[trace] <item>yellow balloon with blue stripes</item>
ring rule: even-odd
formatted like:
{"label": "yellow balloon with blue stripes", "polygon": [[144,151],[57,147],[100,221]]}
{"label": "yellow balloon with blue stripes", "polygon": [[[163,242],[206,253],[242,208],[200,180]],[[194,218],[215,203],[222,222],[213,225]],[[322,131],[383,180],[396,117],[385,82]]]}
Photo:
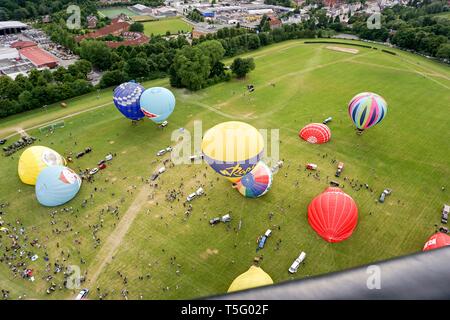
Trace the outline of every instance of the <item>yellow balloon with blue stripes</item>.
{"label": "yellow balloon with blue stripes", "polygon": [[205,161],[218,173],[232,182],[236,182],[252,170],[263,156],[264,148],[264,140],[262,134],[254,127],[244,122],[236,121],[227,121],[219,124],[213,127],[206,132],[203,138],[201,146]]}

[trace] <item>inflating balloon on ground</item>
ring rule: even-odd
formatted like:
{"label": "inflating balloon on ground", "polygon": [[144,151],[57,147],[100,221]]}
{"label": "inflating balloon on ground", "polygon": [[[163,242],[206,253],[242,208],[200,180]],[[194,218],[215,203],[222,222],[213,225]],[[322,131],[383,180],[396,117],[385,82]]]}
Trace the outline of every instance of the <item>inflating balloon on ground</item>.
{"label": "inflating balloon on ground", "polygon": [[61,165],[65,165],[66,163],[65,159],[59,154],[55,151],[49,148],[42,146],[33,146],[26,149],[22,154],[19,159],[18,168],[18,173],[20,178],[23,183],[31,185],[35,185],[37,177],[44,168],[51,166]]}
{"label": "inflating balloon on ground", "polygon": [[355,201],[347,194],[343,192],[340,188],[334,187],[328,187],[324,192],[314,198],[308,206],[308,221],[310,225],[317,233],[320,237],[329,242],[340,242],[350,237],[356,227],[358,218],[358,210]]}
{"label": "inflating balloon on ground", "polygon": [[260,132],[252,126],[246,123],[238,121],[231,121],[221,123],[208,130],[205,134],[201,146],[205,161],[219,174],[228,179],[232,182],[236,182],[251,171],[256,165],[262,157],[264,150],[264,139]]}
{"label": "inflating balloon on ground", "polygon": [[45,206],[56,206],[64,204],[74,198],[80,189],[81,185],[81,179],[72,169],[62,166],[51,166],[53,167],[48,167],[42,170],[37,179],[35,190],[36,196],[39,203]]}
{"label": "inflating balloon on ground", "polygon": [[261,160],[253,169],[250,173],[247,174],[238,181],[236,183],[234,186],[242,195],[246,197],[253,198],[260,197],[266,194],[270,189],[272,184],[273,178],[271,169],[263,162]]}
{"label": "inflating balloon on ground", "polygon": [[357,129],[361,131],[369,128],[379,123],[383,120],[386,115],[387,111],[387,105],[386,101],[382,97],[377,94],[369,92],[364,92],[357,95],[349,102],[348,109],[349,115],[351,119],[357,128]]}
{"label": "inflating balloon on ground", "polygon": [[113,96],[113,100],[116,107],[125,117],[131,120],[139,120],[145,117],[140,108],[140,98],[145,89],[140,84],[133,82],[127,82],[122,84],[115,88]]}
{"label": "inflating balloon on ground", "polygon": [[145,90],[142,94],[140,98],[140,106],[142,111],[144,115],[154,122],[159,124],[166,120],[170,116],[174,110],[176,101],[175,97],[171,91],[165,88],[161,87],[153,87]]}

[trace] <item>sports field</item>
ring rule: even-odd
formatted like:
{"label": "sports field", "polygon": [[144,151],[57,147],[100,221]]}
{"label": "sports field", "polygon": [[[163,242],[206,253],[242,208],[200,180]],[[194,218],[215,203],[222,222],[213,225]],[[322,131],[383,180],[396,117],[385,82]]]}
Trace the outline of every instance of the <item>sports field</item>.
{"label": "sports field", "polygon": [[144,33],[149,36],[153,34],[154,35],[165,35],[168,30],[172,34],[177,34],[179,31],[184,32],[190,32],[193,27],[186,22],[178,18],[169,18],[167,19],[157,20],[153,21],[149,21],[143,22],[144,26]]}
{"label": "sports field", "polygon": [[[0,158],[0,203],[9,202],[2,219],[18,229],[23,223],[28,239],[18,238],[24,250],[38,254],[39,260],[22,259],[36,274],[33,282],[14,276],[7,261],[0,262],[0,288],[10,290],[11,297],[72,299],[79,290],[64,289],[62,272],[54,274],[54,263],[79,266],[88,279],[80,286],[91,288],[88,299],[123,299],[122,291],[127,290],[129,299],[174,299],[193,298],[224,293],[234,278],[248,269],[256,255],[263,255],[261,266],[277,283],[335,271],[419,251],[440,222],[441,205],[449,201],[450,151],[450,132],[447,121],[450,102],[450,68],[396,49],[397,56],[371,49],[332,44],[336,46],[360,50],[355,54],[327,49],[327,44],[305,44],[301,41],[289,41],[246,54],[255,58],[256,68],[245,80],[231,80],[194,93],[172,88],[178,102],[166,129],[158,129],[150,120],[143,121],[134,126],[119,113],[112,104],[112,88],[67,101],[67,109],[51,105],[47,111],[34,111],[0,121],[0,139],[22,129],[40,139],[35,144],[49,146],[64,155],[92,146],[93,152],[69,164],[75,170],[94,167],[109,151],[117,154],[109,166],[96,174],[94,184],[85,182],[76,198],[63,207],[73,207],[74,213],[41,207],[36,200],[33,187],[22,184],[16,174],[19,154]],[[244,121],[262,129],[279,129],[280,159],[284,159],[284,167],[275,175],[272,189],[261,199],[245,199],[205,164],[171,166],[157,179],[158,187],[150,186],[146,179],[170,156],[156,157],[156,151],[176,143],[170,140],[172,133],[182,127],[192,132],[195,120],[202,120],[203,131],[223,121],[234,120]],[[323,241],[310,227],[307,220],[307,207],[311,199],[326,188],[336,169],[335,160],[345,162],[345,169],[339,180],[358,205],[359,219],[357,228],[349,240],[333,244]],[[388,114],[381,123],[358,136],[347,113],[347,103],[356,94],[365,91],[380,93],[388,103]],[[331,123],[332,141],[323,145],[310,145],[298,138],[298,130],[309,122],[320,122],[328,116],[334,117]],[[192,215],[185,217],[184,198],[202,185],[207,195],[194,200]],[[39,133],[40,125],[63,118],[66,126],[48,135]],[[293,277],[286,271],[301,250],[307,252],[307,258]],[[274,231],[265,248],[256,253],[256,239],[269,228]],[[233,219],[228,229],[225,223],[210,227],[208,219],[230,213]],[[304,165],[311,162],[319,165],[320,177],[314,177],[304,170]],[[180,201],[168,202],[165,197],[171,189],[184,194]],[[385,187],[394,190],[383,205],[376,201]],[[167,79],[144,83],[144,87],[169,86]],[[11,245],[11,239],[2,234],[0,241],[2,247]],[[359,185],[367,183],[371,189],[351,187],[348,181],[352,180]],[[55,281],[56,291],[48,295],[45,291]],[[30,246],[31,239],[38,239],[42,247]],[[254,84],[255,92],[247,93],[246,84]],[[45,252],[48,253],[50,268],[46,271]],[[55,277],[47,282],[44,278],[49,274]],[[118,214],[111,212],[118,206]]]}
{"label": "sports field", "polygon": [[118,16],[123,13],[130,17],[132,17],[138,15],[134,12],[125,7],[119,7],[115,8],[109,8],[99,9],[98,11],[100,14],[109,18],[112,19]]}

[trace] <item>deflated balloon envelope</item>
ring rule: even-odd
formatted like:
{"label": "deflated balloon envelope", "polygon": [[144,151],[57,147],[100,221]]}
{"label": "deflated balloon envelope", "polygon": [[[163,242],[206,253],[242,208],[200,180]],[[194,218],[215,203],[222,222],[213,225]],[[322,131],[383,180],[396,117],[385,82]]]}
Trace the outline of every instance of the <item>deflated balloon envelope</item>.
{"label": "deflated balloon envelope", "polygon": [[56,206],[64,204],[74,198],[78,192],[81,186],[81,179],[72,169],[62,166],[51,166],[53,167],[48,167],[42,170],[38,177],[35,188],[36,197],[39,203],[45,206]]}

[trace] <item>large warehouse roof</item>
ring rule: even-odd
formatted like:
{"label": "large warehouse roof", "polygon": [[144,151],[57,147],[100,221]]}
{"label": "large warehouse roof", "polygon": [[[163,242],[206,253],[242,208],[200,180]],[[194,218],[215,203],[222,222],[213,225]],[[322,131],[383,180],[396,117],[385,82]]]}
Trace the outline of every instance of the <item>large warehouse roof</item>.
{"label": "large warehouse roof", "polygon": [[16,28],[26,28],[29,27],[25,24],[19,21],[0,21],[0,30]]}
{"label": "large warehouse roof", "polygon": [[48,67],[53,67],[57,65],[58,63],[58,59],[49,53],[36,46],[32,47],[29,47],[18,50],[20,54],[28,59],[38,68],[47,66]]}

